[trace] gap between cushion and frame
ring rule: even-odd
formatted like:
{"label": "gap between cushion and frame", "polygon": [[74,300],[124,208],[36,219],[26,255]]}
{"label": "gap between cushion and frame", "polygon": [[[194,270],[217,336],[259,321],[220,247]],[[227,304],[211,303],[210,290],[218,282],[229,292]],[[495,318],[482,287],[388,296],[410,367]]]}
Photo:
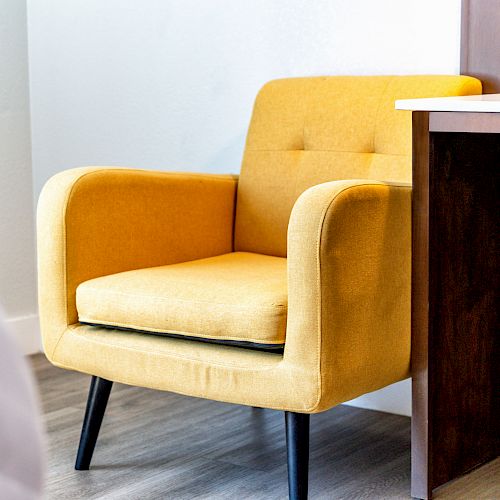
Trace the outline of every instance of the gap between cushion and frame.
{"label": "gap between cushion and frame", "polygon": [[134,333],[145,334],[168,337],[214,344],[243,348],[279,354],[283,354],[285,344],[270,344],[244,341],[217,339],[193,336],[188,334],[175,333],[169,332],[151,331],[127,327],[97,323],[93,323],[84,321],[80,321],[80,324],[96,327],[105,328],[115,330],[128,331]]}

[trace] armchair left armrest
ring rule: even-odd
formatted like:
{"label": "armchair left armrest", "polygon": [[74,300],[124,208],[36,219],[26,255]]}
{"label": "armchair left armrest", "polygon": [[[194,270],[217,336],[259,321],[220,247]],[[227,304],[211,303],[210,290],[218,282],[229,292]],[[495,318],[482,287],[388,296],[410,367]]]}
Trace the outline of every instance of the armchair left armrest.
{"label": "armchair left armrest", "polygon": [[234,207],[236,196],[237,176],[164,172],[131,169],[90,167],[72,169],[57,174],[47,182],[40,197],[37,216],[39,284],[39,303],[42,335],[46,353],[50,360],[58,343],[67,327],[78,322],[75,300],[76,288],[82,282],[100,276],[136,269],[170,264],[223,254],[233,250]]}

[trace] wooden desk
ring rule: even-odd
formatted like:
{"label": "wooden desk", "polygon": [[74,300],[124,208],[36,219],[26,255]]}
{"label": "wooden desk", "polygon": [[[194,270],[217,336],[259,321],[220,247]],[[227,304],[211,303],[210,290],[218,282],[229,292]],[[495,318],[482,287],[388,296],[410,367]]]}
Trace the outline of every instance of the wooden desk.
{"label": "wooden desk", "polygon": [[412,353],[413,400],[412,409],[412,467],[411,496],[424,499],[431,498],[433,489],[499,455],[499,404],[498,367],[500,363],[498,344],[499,238],[500,94],[462,98],[422,99],[397,101],[396,108],[413,110],[413,128]]}

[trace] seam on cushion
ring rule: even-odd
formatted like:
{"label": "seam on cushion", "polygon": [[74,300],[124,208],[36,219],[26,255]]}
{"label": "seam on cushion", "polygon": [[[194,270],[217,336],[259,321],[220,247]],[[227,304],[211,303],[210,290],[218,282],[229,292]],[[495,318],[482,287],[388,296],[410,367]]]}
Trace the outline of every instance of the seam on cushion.
{"label": "seam on cushion", "polygon": [[[378,118],[382,104],[383,97],[384,97],[386,92],[390,85],[394,80],[394,77],[389,77],[384,89],[379,95],[379,100],[375,116],[373,131],[373,136],[372,134],[373,139],[372,146],[372,151],[375,152],[376,134],[377,134],[378,126]],[[402,156],[409,156],[407,155],[399,155]]]}
{"label": "seam on cushion", "polygon": [[262,344],[264,340],[266,344],[281,345],[285,342],[283,341],[277,341],[263,339],[258,340],[251,338],[242,339],[241,337],[218,336],[212,335],[210,336],[191,332],[187,332],[171,329],[173,330],[168,329],[168,330],[151,327],[146,327],[142,326],[140,327],[120,322],[110,322],[107,320],[101,320],[83,317],[79,317],[79,321],[85,323],[96,323],[105,325],[125,328],[136,331],[133,333],[142,333],[138,330],[150,331],[152,333],[163,333],[168,334],[168,333],[207,339],[220,340],[230,340],[246,342],[252,342],[258,344]]}
{"label": "seam on cushion", "polygon": [[[76,185],[80,182],[81,179],[97,171],[92,169],[92,171],[83,173],[73,183],[65,198],[62,209],[61,217],[62,223],[63,251],[62,265],[63,285],[65,316],[65,322],[68,326],[68,300],[67,265],[67,247],[66,214],[68,206]],[[52,357],[54,357],[59,344],[67,330],[65,329],[61,334],[56,343],[52,351]]]}
{"label": "seam on cushion", "polygon": [[406,157],[411,158],[411,154],[397,153],[387,153],[377,152],[375,151],[371,153],[372,155],[383,156],[387,156]]}
{"label": "seam on cushion", "polygon": [[318,383],[319,391],[318,396],[314,405],[307,410],[312,411],[318,407],[322,397],[322,355],[321,357],[322,349],[323,332],[322,317],[322,306],[323,300],[321,286],[321,247],[324,225],[328,211],[339,195],[352,186],[348,186],[337,193],[335,195],[327,204],[323,209],[316,239],[316,266],[317,270],[316,283],[319,300],[317,302],[317,322],[318,338],[316,354],[316,361],[318,368]]}
{"label": "seam on cushion", "polygon": [[328,212],[339,196],[341,194],[352,186],[348,186],[337,193],[328,203],[323,212],[317,239],[317,272],[318,270],[317,279],[318,293],[319,299],[317,303],[318,338],[317,361],[319,367],[318,374],[318,378],[319,394],[315,406],[311,408],[313,410],[317,408],[322,398],[323,387],[322,360],[323,322],[323,308],[322,281],[321,270],[322,266],[321,257],[321,250],[323,238],[323,230]]}
{"label": "seam on cushion", "polygon": [[284,152],[282,153],[291,152],[300,152],[304,153],[313,152],[341,153],[357,154],[374,155],[374,154],[386,156],[391,156],[412,157],[408,154],[398,153],[380,153],[373,151],[362,151],[340,150],[312,149],[303,150],[299,149],[250,149],[249,152]]}
{"label": "seam on cushion", "polygon": [[95,291],[101,294],[106,294],[119,295],[137,298],[148,299],[156,299],[165,302],[180,302],[184,303],[207,304],[217,306],[223,306],[238,310],[249,310],[257,308],[262,309],[266,309],[270,311],[277,309],[284,310],[288,309],[288,305],[275,305],[271,306],[261,305],[256,305],[256,307],[246,306],[241,306],[217,302],[208,301],[173,298],[151,295],[144,295],[120,291],[115,291],[109,292],[108,290],[104,290],[87,285],[84,285],[86,289]]}
{"label": "seam on cushion", "polygon": [[318,406],[321,400],[322,394],[321,356],[322,338],[321,309],[322,300],[321,287],[321,260],[320,256],[321,246],[321,240],[325,219],[329,208],[338,196],[341,193],[348,188],[347,187],[335,194],[334,198],[328,201],[327,205],[323,208],[320,221],[318,227],[316,238],[316,247],[315,251],[316,255],[316,277],[317,295],[319,298],[316,309],[317,321],[317,333],[316,364],[318,367],[317,385],[318,383],[319,391],[314,405],[306,409],[306,411],[314,411]]}
{"label": "seam on cushion", "polygon": [[77,181],[82,177],[88,174],[99,173],[106,171],[114,171],[141,174],[145,176],[150,176],[167,177],[171,176],[180,177],[187,177],[195,179],[214,179],[233,183],[237,182],[236,174],[208,174],[193,172],[163,171],[150,170],[134,168],[124,168],[109,166],[97,166],[93,171],[83,174]]}
{"label": "seam on cushion", "polygon": [[[112,342],[102,342],[102,341],[93,339],[92,341],[83,335],[75,328],[73,332],[86,342],[96,343],[102,345],[115,347],[126,350],[137,352],[147,353],[162,357],[168,357],[187,360],[211,366],[216,366],[230,368],[238,368],[239,370],[252,371],[256,371],[255,368],[248,368],[235,364],[224,364],[216,362],[210,362],[182,355],[169,353],[165,354],[152,349],[141,349],[123,345]],[[275,366],[270,366],[258,371],[267,371],[265,370],[275,369]],[[283,361],[283,357],[280,362],[281,364]]]}
{"label": "seam on cushion", "polygon": [[237,213],[238,193],[240,184],[239,177],[235,181],[233,197],[232,223],[231,246],[231,252],[235,252],[236,246],[236,219]]}
{"label": "seam on cushion", "polygon": [[[317,252],[317,270],[318,272],[316,282],[319,288],[319,295],[320,299],[318,303],[317,311],[318,317],[318,333],[317,363],[319,364],[318,379],[319,392],[318,397],[314,405],[306,409],[306,411],[313,411],[318,407],[322,397],[322,358],[321,354],[322,338],[322,334],[323,330],[322,325],[322,305],[321,282],[321,245],[323,229],[327,213],[341,194],[350,189],[359,187],[374,186],[401,187],[399,186],[389,185],[386,184],[381,181],[380,183],[372,182],[347,186],[335,194],[335,196],[331,199],[323,210],[321,219],[318,230],[316,250]],[[409,187],[407,186],[400,186],[402,187]]]}

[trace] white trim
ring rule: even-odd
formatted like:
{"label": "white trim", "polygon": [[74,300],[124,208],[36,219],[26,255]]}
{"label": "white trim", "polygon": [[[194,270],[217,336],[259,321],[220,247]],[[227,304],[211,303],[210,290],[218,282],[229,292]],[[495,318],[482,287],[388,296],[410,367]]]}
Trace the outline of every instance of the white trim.
{"label": "white trim", "polygon": [[430,98],[410,99],[396,100],[395,104],[395,108],[401,110],[426,111],[469,112],[500,112],[500,94],[484,94],[480,95],[460,96]]}
{"label": "white trim", "polygon": [[26,355],[37,353],[42,351],[42,347],[39,322],[39,316],[34,314],[24,316],[6,319],[6,324],[8,329],[17,345],[23,354]]}
{"label": "white trim", "polygon": [[345,403],[346,405],[375,410],[407,416],[411,416],[411,379],[406,379],[374,392],[367,394]]}

